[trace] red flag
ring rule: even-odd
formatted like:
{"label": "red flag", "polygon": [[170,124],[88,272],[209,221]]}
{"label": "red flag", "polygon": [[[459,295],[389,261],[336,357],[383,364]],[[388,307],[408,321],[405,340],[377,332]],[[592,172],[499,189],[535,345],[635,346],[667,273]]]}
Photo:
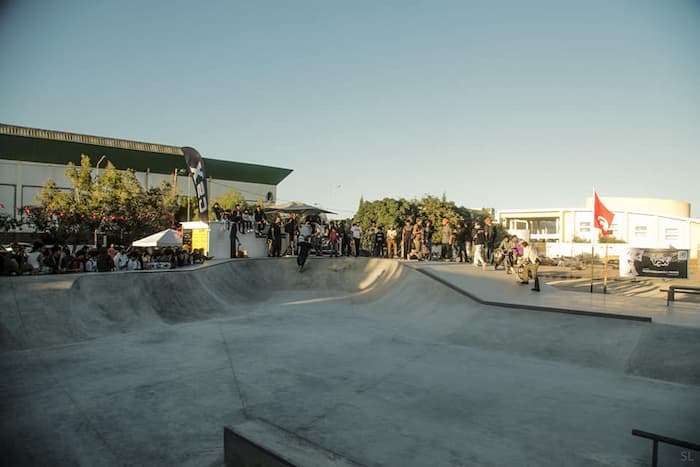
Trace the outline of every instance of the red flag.
{"label": "red flag", "polygon": [[598,196],[594,191],[594,227],[601,229],[602,235],[609,235],[613,232],[610,229],[614,218],[614,214],[603,205]]}

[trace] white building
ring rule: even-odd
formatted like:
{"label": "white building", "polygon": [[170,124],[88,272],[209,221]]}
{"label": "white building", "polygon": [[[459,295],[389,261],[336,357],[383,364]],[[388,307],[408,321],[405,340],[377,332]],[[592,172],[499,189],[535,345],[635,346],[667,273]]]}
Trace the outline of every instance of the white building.
{"label": "white building", "polygon": [[[696,260],[700,249],[700,219],[690,218],[690,203],[684,201],[636,198],[600,197],[602,203],[615,214],[611,228],[613,237],[625,243],[613,243],[608,245],[615,250],[623,247],[688,249],[692,258]],[[593,226],[593,197],[586,199],[584,208],[564,208],[501,210],[497,211],[497,219],[510,233],[536,241],[547,242],[547,256],[559,256],[573,250],[572,244],[591,241],[598,232]]]}

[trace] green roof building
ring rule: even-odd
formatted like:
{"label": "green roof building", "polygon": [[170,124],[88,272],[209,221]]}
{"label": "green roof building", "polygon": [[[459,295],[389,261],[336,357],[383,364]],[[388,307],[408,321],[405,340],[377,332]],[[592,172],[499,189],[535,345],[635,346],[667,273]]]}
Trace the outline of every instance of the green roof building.
{"label": "green roof building", "polygon": [[[17,209],[34,203],[34,198],[49,177],[53,177],[59,187],[69,189],[70,184],[64,173],[69,162],[79,165],[82,154],[88,155],[98,171],[108,160],[119,170],[133,169],[141,183],[146,189],[160,185],[162,179],[172,182],[175,175],[181,194],[187,194],[191,182],[186,173],[187,167],[180,147],[56,131],[0,124],[0,212],[9,214]],[[204,157],[204,165],[208,181],[210,198],[215,198],[234,188],[252,203],[258,200],[276,201],[278,184],[291,173],[290,169],[254,164],[228,161]],[[186,175],[176,175],[179,171]]]}

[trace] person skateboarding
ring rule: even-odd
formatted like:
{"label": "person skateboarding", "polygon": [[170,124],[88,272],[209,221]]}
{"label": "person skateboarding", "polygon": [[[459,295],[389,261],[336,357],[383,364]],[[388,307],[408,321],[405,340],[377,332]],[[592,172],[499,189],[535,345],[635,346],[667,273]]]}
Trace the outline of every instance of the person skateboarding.
{"label": "person skateboarding", "polygon": [[314,231],[314,227],[309,218],[307,217],[304,222],[299,228],[298,246],[299,250],[297,257],[298,271],[302,272],[310,250],[312,238]]}

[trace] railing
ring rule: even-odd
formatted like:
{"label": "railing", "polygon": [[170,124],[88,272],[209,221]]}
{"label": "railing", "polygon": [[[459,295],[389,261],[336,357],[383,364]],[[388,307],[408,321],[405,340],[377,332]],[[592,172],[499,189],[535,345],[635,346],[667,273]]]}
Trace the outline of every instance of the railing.
{"label": "railing", "polygon": [[[632,435],[652,440],[653,442],[651,467],[658,467],[658,446],[659,442],[668,444],[695,451],[700,451],[700,445],[686,441],[681,440],[635,429],[632,430]],[[683,453],[688,457],[689,453]],[[686,458],[685,460],[690,460]]]}

